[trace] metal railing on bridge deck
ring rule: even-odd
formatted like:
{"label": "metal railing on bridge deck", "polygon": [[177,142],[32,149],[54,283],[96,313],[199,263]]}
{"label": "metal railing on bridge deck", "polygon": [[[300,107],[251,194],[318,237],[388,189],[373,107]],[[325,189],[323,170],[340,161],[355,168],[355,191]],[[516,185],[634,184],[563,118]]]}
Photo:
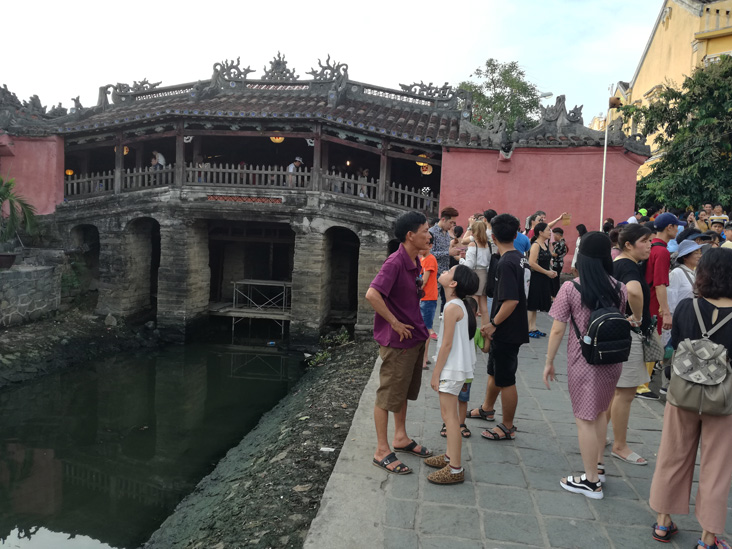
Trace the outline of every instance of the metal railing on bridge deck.
{"label": "metal railing on bridge deck", "polygon": [[[301,168],[289,173],[286,167],[279,166],[224,164],[201,164],[187,163],[183,168],[181,185],[185,187],[216,187],[229,189],[259,187],[317,191],[348,196],[356,199],[422,211],[430,215],[436,214],[439,206],[439,196],[393,182],[386,184],[377,179],[372,179],[326,170]],[[176,165],[168,165],[162,169],[150,167],[130,169],[121,172],[118,191],[115,171],[67,177],[65,181],[65,198],[72,200],[120,192],[128,192],[152,188],[178,185]]]}

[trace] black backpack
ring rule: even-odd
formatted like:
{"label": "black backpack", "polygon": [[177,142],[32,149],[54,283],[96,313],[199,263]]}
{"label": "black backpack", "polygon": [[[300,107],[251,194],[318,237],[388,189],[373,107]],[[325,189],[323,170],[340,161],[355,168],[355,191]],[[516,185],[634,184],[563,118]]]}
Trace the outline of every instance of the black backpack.
{"label": "black backpack", "polygon": [[[603,306],[600,304],[593,310],[590,316],[588,328],[586,335],[582,336],[573,318],[571,320],[577,338],[578,338],[583,356],[588,364],[596,365],[613,364],[625,362],[629,357],[632,340],[630,323],[616,306]],[[580,285],[573,281],[576,288],[580,291]],[[619,281],[615,290],[621,289]]]}
{"label": "black backpack", "polygon": [[494,297],[496,273],[499,260],[500,260],[500,254],[494,253],[492,244],[488,242],[491,252],[489,265],[487,271],[485,288],[484,292],[487,297],[492,298]]}

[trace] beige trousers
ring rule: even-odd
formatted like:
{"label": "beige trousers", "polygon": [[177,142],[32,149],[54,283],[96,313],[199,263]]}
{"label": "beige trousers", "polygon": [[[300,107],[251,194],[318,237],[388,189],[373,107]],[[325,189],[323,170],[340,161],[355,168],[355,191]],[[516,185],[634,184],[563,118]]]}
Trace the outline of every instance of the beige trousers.
{"label": "beige trousers", "polygon": [[650,493],[650,507],[657,512],[671,515],[688,514],[690,496],[697,450],[701,441],[701,457],[698,492],[696,497],[695,514],[703,530],[717,534],[724,533],[728,498],[732,475],[732,416],[712,416],[683,410],[667,403],[665,408],[662,437]]}

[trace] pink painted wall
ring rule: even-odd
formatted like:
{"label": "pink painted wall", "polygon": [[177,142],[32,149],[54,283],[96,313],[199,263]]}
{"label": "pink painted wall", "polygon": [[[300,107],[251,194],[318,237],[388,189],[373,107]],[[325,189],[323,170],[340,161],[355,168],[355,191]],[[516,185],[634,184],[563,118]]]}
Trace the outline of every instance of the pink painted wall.
{"label": "pink painted wall", "polygon": [[[547,212],[547,220],[553,220],[566,210],[572,217],[570,226],[562,226],[570,252],[565,259],[565,271],[569,270],[577,236],[576,225],[583,224],[591,231],[600,229],[600,204],[603,152],[603,148],[584,147],[573,149],[552,149],[516,148],[509,160],[499,160],[499,151],[452,149],[443,148],[440,200],[440,207],[453,206],[461,213],[458,224],[466,227],[468,218],[471,214],[491,208],[500,213],[510,213],[518,217],[523,228],[526,217],[540,209]],[[608,147],[604,218],[612,217],[616,223],[627,219],[634,212],[637,169],[646,158],[625,151],[622,147]]]}
{"label": "pink painted wall", "polygon": [[10,136],[6,134],[0,134],[0,175],[4,178],[14,178],[16,182],[15,191],[37,208],[37,214],[42,215],[53,213],[57,204],[63,202],[64,196],[64,143],[62,137],[31,138]]}

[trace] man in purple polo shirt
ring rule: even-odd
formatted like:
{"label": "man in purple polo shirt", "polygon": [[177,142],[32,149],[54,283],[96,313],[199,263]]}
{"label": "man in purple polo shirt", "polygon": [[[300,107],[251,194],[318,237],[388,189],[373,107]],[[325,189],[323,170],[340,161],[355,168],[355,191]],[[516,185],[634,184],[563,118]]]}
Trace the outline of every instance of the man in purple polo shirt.
{"label": "man in purple polo shirt", "polygon": [[423,214],[409,211],[398,218],[395,225],[395,235],[401,243],[398,250],[389,256],[372,282],[365,296],[376,312],[374,323],[374,339],[379,343],[382,362],[380,370],[380,384],[377,390],[374,416],[377,438],[377,447],[372,463],[392,474],[408,474],[413,470],[398,460],[389,445],[387,435],[389,411],[394,413],[395,425],[393,444],[395,451],[409,453],[422,458],[430,456],[431,452],[408,437],[405,425],[407,409],[407,400],[417,400],[421,384],[423,354],[428,332],[422,319],[419,304],[422,293],[421,266],[417,253],[429,248],[430,235],[427,220]]}

